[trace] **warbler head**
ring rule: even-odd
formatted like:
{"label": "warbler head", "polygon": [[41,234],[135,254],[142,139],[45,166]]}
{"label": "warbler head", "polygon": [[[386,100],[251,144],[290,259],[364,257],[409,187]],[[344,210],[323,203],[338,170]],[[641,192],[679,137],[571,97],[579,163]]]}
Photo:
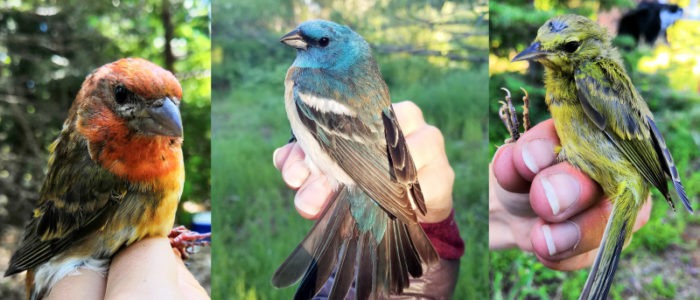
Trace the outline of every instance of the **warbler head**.
{"label": "warbler head", "polygon": [[512,61],[533,60],[540,62],[547,68],[565,71],[572,70],[582,63],[600,56],[618,56],[610,44],[610,36],[606,29],[585,17],[574,15],[561,15],[548,20],[538,31],[537,36],[532,44],[526,49],[514,57]]}
{"label": "warbler head", "polygon": [[351,67],[356,63],[368,60],[371,56],[370,48],[366,41],[358,34],[346,26],[343,26],[333,22],[322,20],[312,20],[300,24],[297,28],[282,37],[280,41],[289,46],[297,49],[297,58],[292,66],[304,68],[317,68],[340,71],[344,71]]}

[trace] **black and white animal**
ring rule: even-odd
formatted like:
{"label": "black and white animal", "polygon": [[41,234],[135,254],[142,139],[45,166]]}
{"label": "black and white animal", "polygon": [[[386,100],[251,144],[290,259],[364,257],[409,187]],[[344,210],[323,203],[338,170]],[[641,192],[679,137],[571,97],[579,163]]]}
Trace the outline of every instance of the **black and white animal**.
{"label": "black and white animal", "polygon": [[683,9],[677,5],[673,4],[663,4],[655,2],[641,2],[636,9],[629,12],[623,16],[619,24],[618,32],[618,36],[625,35],[629,35],[633,37],[637,46],[642,38],[646,44],[653,45],[659,36],[663,33],[664,42],[668,42],[666,38],[666,29],[683,16]]}

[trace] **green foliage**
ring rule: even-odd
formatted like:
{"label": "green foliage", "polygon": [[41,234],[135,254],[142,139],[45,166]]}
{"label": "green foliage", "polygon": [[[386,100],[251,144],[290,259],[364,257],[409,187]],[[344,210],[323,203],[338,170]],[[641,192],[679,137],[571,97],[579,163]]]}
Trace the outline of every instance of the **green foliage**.
{"label": "green foliage", "polygon": [[664,298],[671,299],[676,296],[676,286],[668,283],[663,279],[662,275],[657,274],[653,276],[653,280],[651,284],[647,286],[647,289],[651,290],[652,294],[656,294],[655,298]]}
{"label": "green foliage", "polygon": [[488,255],[486,244],[488,220],[482,212],[487,211],[487,178],[483,172],[487,167],[486,150],[487,115],[483,114],[487,97],[483,84],[486,79],[485,57],[487,38],[485,3],[480,1],[468,2],[438,1],[434,2],[396,0],[378,2],[368,8],[362,8],[362,1],[318,1],[311,8],[300,1],[269,2],[237,1],[230,3],[214,2],[213,16],[214,68],[212,125],[213,143],[212,189],[215,236],[212,298],[233,298],[290,299],[296,288],[273,289],[270,282],[273,272],[304,236],[312,224],[298,215],[293,206],[294,191],[288,189],[271,163],[272,152],[290,138],[289,125],[283,108],[284,76],[295,55],[293,50],[278,43],[279,37],[306,19],[317,18],[330,19],[350,26],[364,36],[372,45],[394,102],[410,99],[421,107],[427,121],[441,129],[446,141],[446,150],[457,179],[453,193],[457,221],[467,248],[461,263],[456,299],[486,298],[488,294],[488,263],[479,258]]}
{"label": "green foliage", "polygon": [[[543,11],[528,9],[523,9],[523,3],[519,1],[517,5],[491,1],[489,5],[490,11],[492,17],[490,21],[490,53],[503,57],[508,57],[508,51],[512,49],[524,50],[532,40],[536,34],[537,29],[548,19],[557,14],[557,11]],[[531,37],[529,39],[524,37]]]}
{"label": "green foliage", "polygon": [[578,297],[579,287],[574,287],[568,288],[573,281],[580,278],[585,281],[586,272],[563,273],[551,270],[545,267],[534,259],[533,255],[525,254],[518,250],[507,250],[505,251],[494,251],[490,253],[491,259],[491,269],[490,274],[491,278],[492,296],[493,299],[546,299],[551,298],[574,299]]}

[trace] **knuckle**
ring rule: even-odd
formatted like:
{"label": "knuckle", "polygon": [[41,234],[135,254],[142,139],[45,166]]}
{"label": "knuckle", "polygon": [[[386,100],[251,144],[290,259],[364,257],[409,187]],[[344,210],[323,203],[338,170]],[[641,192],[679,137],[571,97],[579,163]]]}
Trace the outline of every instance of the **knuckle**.
{"label": "knuckle", "polygon": [[445,141],[442,132],[436,127],[432,125],[428,125],[423,129],[425,130],[425,134],[429,137],[429,141],[435,145],[441,147],[439,148],[444,148]]}
{"label": "knuckle", "polygon": [[423,120],[423,113],[422,111],[414,102],[410,101],[404,101],[396,104],[395,107],[396,110],[402,112],[399,114],[406,115],[409,119],[414,119]]}

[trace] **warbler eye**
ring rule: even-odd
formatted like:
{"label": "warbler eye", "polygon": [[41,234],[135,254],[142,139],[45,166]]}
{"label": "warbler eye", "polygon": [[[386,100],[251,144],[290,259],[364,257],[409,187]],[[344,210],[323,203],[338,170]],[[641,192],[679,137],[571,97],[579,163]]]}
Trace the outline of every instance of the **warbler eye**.
{"label": "warbler eye", "polygon": [[563,46],[563,49],[565,52],[572,53],[576,51],[579,48],[580,44],[580,43],[576,41],[572,41],[567,43]]}
{"label": "warbler eye", "polygon": [[127,100],[129,91],[123,86],[119,85],[115,87],[114,91],[115,99],[118,104],[122,104]]}
{"label": "warbler eye", "polygon": [[327,37],[321,37],[323,38],[319,39],[319,45],[322,47],[326,47],[330,43],[330,39]]}

